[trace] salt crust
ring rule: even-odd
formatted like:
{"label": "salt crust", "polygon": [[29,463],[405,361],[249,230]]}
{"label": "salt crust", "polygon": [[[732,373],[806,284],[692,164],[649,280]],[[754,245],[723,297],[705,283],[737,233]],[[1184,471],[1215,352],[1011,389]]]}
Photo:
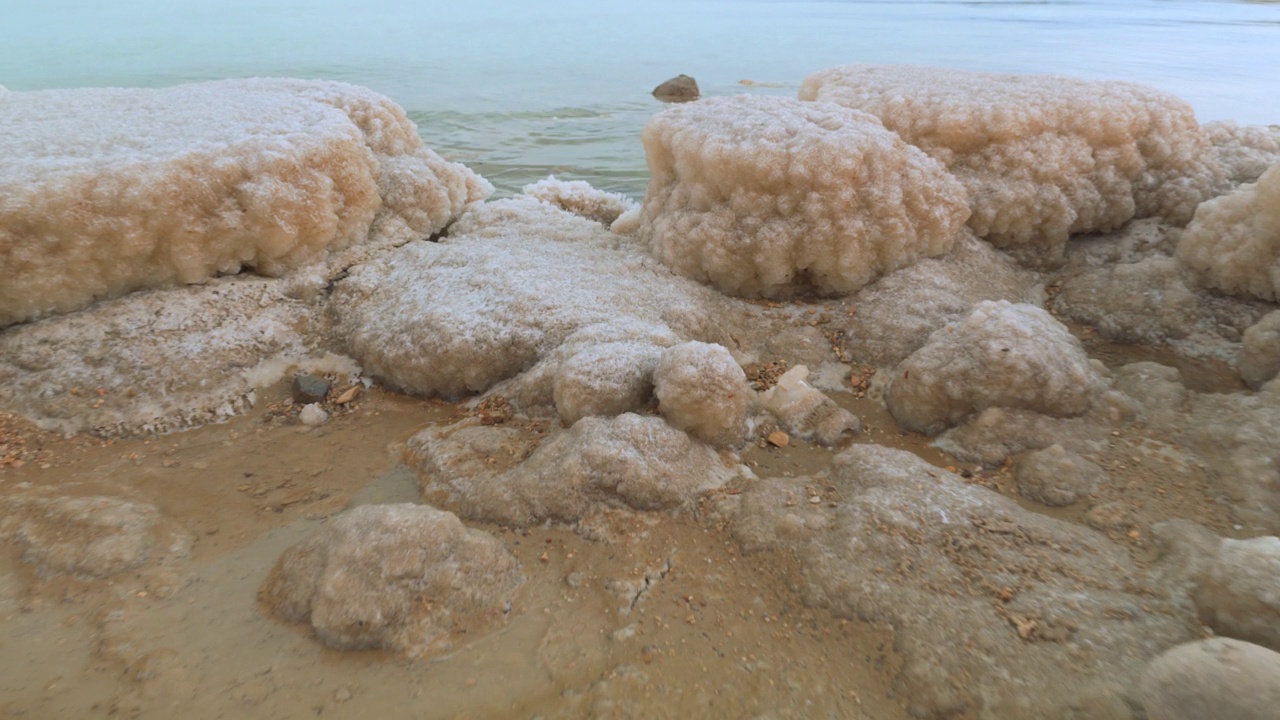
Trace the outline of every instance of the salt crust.
{"label": "salt crust", "polygon": [[809,74],[798,93],[802,100],[828,101],[875,115],[891,130],[943,163],[967,188],[972,214],[968,224],[978,235],[1030,263],[1042,266],[1057,264],[1069,234],[1113,230],[1132,218],[1159,215],[1179,224],[1189,221],[1197,204],[1226,188],[1226,173],[1210,152],[1211,147],[1187,103],[1167,93],[1133,83],[1089,81],[1050,75],[1014,75],[895,65],[848,65]]}
{"label": "salt crust", "polygon": [[1222,539],[1212,560],[1204,565],[1197,583],[1194,597],[1202,622],[1218,634],[1254,643],[1280,653],[1280,537],[1270,536],[1244,540]]}
{"label": "salt crust", "polygon": [[[588,220],[526,195],[477,206],[457,222],[444,243],[411,243],[355,270],[336,287],[331,303],[339,338],[365,368],[392,386],[411,392],[453,397],[480,391],[535,366],[578,331],[596,325],[615,328],[608,342],[634,341],[649,345],[654,332],[727,345],[731,328],[749,326],[745,320],[758,311],[675,275],[637,245]],[[543,383],[529,394],[545,397],[545,378],[554,376],[553,367],[544,366]]]}
{"label": "salt crust", "polygon": [[[323,315],[314,304],[285,297],[283,281],[259,278],[218,279],[205,285],[166,291],[143,292],[104,302],[79,312],[12,327],[0,334],[0,407],[22,414],[44,427],[69,433],[88,430],[102,436],[159,433],[226,419],[252,406],[255,388],[280,378],[291,364],[314,362],[325,355],[318,345],[325,335]],[[347,361],[348,371],[359,370]]]}
{"label": "salt crust", "polygon": [[485,426],[471,420],[449,427],[425,429],[409,440],[406,454],[409,464],[418,469],[424,501],[447,507],[467,519],[524,527],[546,521],[575,524],[593,513],[608,510],[687,512],[701,493],[720,486],[736,475],[738,470],[726,465],[714,449],[669,426],[662,418],[627,413],[613,418],[588,417],[543,439],[538,433],[517,427]]}
{"label": "salt crust", "polygon": [[611,226],[621,215],[638,207],[634,201],[619,193],[613,193],[600,190],[583,181],[562,181],[552,176],[524,187],[523,194],[548,202],[555,206],[572,213],[601,223],[606,226]]}
{"label": "salt crust", "polygon": [[650,119],[642,134],[651,178],[641,211],[639,235],[651,244],[655,255],[682,275],[711,284],[727,294],[750,297],[782,297],[809,290],[824,294],[847,294],[886,273],[947,251],[967,214],[962,187],[936,163],[883,128],[873,117],[829,104],[803,103],[780,97],[738,96],[707,99],[670,108]]}
{"label": "salt crust", "polygon": [[250,268],[262,275],[277,276],[325,258],[327,252],[366,242],[373,229],[376,242],[401,242],[440,231],[470,202],[484,198],[493,188],[471,171],[426,149],[402,110],[385,97],[356,86],[320,81],[249,79],[184,85],[162,90],[90,89],[6,93],[0,101],[0,265],[7,275],[0,287],[0,327],[53,313],[63,313],[136,290],[188,284]]}
{"label": "salt crust", "polygon": [[1147,718],[1151,720],[1199,720],[1203,718],[1230,718],[1234,720],[1272,720],[1280,703],[1280,654],[1256,645],[1228,638],[1210,638],[1184,644],[1170,650],[1151,663],[1143,672],[1139,697]]}
{"label": "salt crust", "polygon": [[1242,186],[1231,194],[1205,202],[1199,207],[1178,244],[1176,255],[1202,285],[1227,293],[1276,302],[1280,297],[1280,165],[1275,165],[1265,172],[1255,184]]}
{"label": "salt crust", "polygon": [[1226,168],[1231,181],[1238,183],[1253,183],[1272,165],[1280,164],[1280,125],[1262,126],[1242,126],[1232,121],[1215,121],[1204,124],[1203,129],[1213,146],[1217,159]]}
{"label": "salt crust", "polygon": [[855,432],[861,429],[861,422],[856,416],[840,407],[828,396],[808,383],[809,369],[802,364],[789,369],[780,377],[775,385],[759,395],[759,406],[774,416],[786,432],[795,437],[828,446],[834,445],[849,431]]}
{"label": "salt crust", "polygon": [[934,435],[975,413],[993,407],[1025,410],[1056,417],[1078,416],[1088,411],[1108,385],[1078,342],[1063,325],[1045,311],[1034,306],[1003,301],[983,301],[964,320],[951,323],[932,334],[926,344],[899,365],[885,396],[889,410],[904,428]]}
{"label": "salt crust", "polygon": [[1280,309],[1268,314],[1244,332],[1239,367],[1241,378],[1249,386],[1256,389],[1280,375]]}
{"label": "salt crust", "polygon": [[1020,268],[1007,256],[977,239],[966,229],[959,234],[951,252],[939,258],[928,258],[880,279],[862,290],[850,301],[856,311],[843,322],[849,351],[860,361],[881,368],[892,368],[925,343],[931,333],[952,321],[962,318],[981,300],[1026,302],[1038,280],[1036,274]]}
{"label": "salt crust", "polygon": [[[967,483],[905,451],[860,443],[837,455],[830,470],[813,477],[775,478],[721,501],[732,531],[748,550],[781,548],[798,559],[801,575],[797,590],[805,601],[845,617],[890,624],[904,662],[894,684],[914,718],[947,718],[963,714],[992,718],[1069,717],[1126,717],[1124,699],[1144,662],[1170,646],[1192,638],[1193,618],[1185,598],[1152,597],[1133,590],[1144,585],[1144,570],[1132,563],[1125,551],[1091,530],[1026,511],[997,493]],[[829,488],[838,500],[813,504],[802,502],[812,487]],[[1133,608],[1120,619],[1112,617],[1115,608]],[[1007,602],[999,599],[1005,587],[1012,589]]]}
{"label": "salt crust", "polygon": [[661,356],[654,371],[654,391],[657,398],[659,412],[670,424],[711,445],[731,448],[740,446],[746,441],[748,432],[747,413],[755,400],[755,393],[747,383],[745,373],[726,348],[722,346],[692,341],[666,349]]}
{"label": "salt crust", "polygon": [[500,618],[503,608],[522,582],[517,561],[499,540],[480,530],[466,528],[455,515],[425,505],[366,505],[342,513],[282,555],[263,587],[263,598],[288,621],[310,624],[323,644],[341,650],[380,648],[401,652],[415,658],[448,650],[450,633],[461,630],[469,633]]}

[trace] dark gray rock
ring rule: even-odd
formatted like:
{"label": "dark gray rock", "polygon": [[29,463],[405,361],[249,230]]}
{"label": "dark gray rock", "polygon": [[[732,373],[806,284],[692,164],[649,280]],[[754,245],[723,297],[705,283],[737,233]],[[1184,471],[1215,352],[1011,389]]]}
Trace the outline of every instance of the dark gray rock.
{"label": "dark gray rock", "polygon": [[323,378],[306,373],[295,375],[293,379],[292,392],[294,404],[305,405],[324,401],[330,389],[330,383]]}
{"label": "dark gray rock", "polygon": [[655,98],[665,102],[686,102],[700,99],[700,90],[695,79],[687,75],[681,74],[664,82],[655,88],[652,93]]}

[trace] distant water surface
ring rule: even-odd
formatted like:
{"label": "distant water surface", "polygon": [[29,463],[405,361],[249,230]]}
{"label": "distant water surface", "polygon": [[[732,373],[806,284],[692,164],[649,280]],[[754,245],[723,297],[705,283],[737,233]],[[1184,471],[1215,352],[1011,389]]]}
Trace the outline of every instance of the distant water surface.
{"label": "distant water surface", "polygon": [[551,173],[639,196],[647,182],[639,129],[661,106],[647,94],[660,81],[682,72],[696,76],[706,96],[748,92],[794,95],[805,74],[831,65],[854,62],[910,63],[1009,72],[1043,72],[1143,82],[1174,92],[1193,104],[1201,121],[1232,118],[1244,123],[1280,123],[1280,3],[1186,0],[826,0],[549,0],[544,2],[399,0],[30,0],[4,0],[0,15],[0,84],[14,90],[86,86],[164,86],[183,82],[245,76],[289,76],[336,79],[365,85],[387,94],[407,109],[431,148],[477,169],[507,193]]}

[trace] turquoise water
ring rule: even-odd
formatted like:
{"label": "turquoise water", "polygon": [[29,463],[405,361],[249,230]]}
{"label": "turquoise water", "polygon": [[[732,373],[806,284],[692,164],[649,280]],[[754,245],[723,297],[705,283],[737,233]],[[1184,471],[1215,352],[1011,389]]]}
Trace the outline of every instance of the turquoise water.
{"label": "turquoise water", "polygon": [[[262,75],[330,78],[362,84],[387,94],[410,111],[428,145],[479,170],[506,192],[551,173],[639,196],[646,174],[638,134],[646,119],[662,107],[647,94],[660,81],[682,72],[696,76],[707,95],[757,91],[793,95],[808,71],[849,62],[898,62],[1014,72],[1047,72],[1144,82],[1177,93],[1194,105],[1201,120],[1232,118],[1247,123],[1280,123],[1280,3],[1179,0],[1052,1],[860,0],[552,0],[543,2],[396,0],[178,0],[165,4],[135,0],[5,0],[0,11],[0,84],[14,90],[85,86],[161,86],[196,80]],[[778,87],[744,86],[743,79]]]}

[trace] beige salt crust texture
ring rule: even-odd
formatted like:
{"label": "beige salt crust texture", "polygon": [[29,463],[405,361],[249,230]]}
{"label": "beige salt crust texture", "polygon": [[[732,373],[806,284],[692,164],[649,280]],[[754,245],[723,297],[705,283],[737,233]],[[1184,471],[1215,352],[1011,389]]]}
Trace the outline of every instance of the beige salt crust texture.
{"label": "beige salt crust texture", "polygon": [[1113,230],[1133,218],[1158,215],[1180,224],[1190,220],[1197,204],[1227,189],[1227,174],[1187,103],[1167,93],[1133,83],[1089,81],[1050,75],[1013,75],[894,65],[849,65],[822,70],[807,76],[799,92],[800,99],[832,102],[877,116],[887,128],[943,163],[966,187],[972,212],[968,224],[978,235],[1033,265],[1055,265],[1070,234]]}
{"label": "beige salt crust texture", "polygon": [[1275,165],[1266,171],[1255,184],[1246,184],[1231,194],[1210,200],[1199,207],[1179,242],[1176,253],[1177,259],[1190,270],[1201,285],[1230,294],[1274,302],[1280,299],[1280,165]]}
{"label": "beige salt crust texture", "polygon": [[807,291],[828,294],[850,293],[882,275],[949,250],[968,213],[963,189],[940,165],[883,128],[874,117],[830,104],[803,103],[780,97],[737,96],[707,99],[672,108],[652,118],[642,133],[651,178],[639,217],[639,236],[651,244],[654,254],[676,272],[740,297],[784,297]]}
{"label": "beige salt crust texture", "polygon": [[426,149],[402,109],[383,96],[357,86],[321,81],[250,79],[183,85],[161,90],[133,89],[54,90],[0,95],[0,265],[5,271],[0,287],[0,326],[84,307],[93,301],[147,288],[174,287],[249,269],[276,277],[368,240],[398,243],[440,231],[469,203],[487,196],[493,187],[469,170]]}
{"label": "beige salt crust texture", "polygon": [[496,622],[522,582],[516,558],[497,539],[479,530],[466,528],[455,515],[428,506],[397,504],[362,506],[340,514],[301,543],[284,552],[263,588],[264,599],[289,622],[309,623],[322,643],[340,650],[382,648],[417,657],[448,650],[450,633],[471,631]]}

